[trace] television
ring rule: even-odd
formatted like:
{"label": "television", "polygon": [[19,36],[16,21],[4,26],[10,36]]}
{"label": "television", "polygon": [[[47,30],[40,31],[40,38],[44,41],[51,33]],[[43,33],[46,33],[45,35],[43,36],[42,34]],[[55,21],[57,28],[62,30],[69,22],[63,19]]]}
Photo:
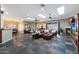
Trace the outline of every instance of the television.
{"label": "television", "polygon": [[73,35],[76,31],[76,26],[75,22],[71,24],[72,31]]}

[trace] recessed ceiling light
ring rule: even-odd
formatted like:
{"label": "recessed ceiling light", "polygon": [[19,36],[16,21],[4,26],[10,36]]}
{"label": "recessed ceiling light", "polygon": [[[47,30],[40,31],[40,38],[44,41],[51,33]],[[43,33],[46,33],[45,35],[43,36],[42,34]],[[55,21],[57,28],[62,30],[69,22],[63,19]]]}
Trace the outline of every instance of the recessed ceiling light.
{"label": "recessed ceiling light", "polygon": [[62,6],[58,8],[57,7],[57,11],[59,15],[65,14],[64,13],[64,6]]}
{"label": "recessed ceiling light", "polygon": [[30,17],[26,19],[34,20],[36,20]]}
{"label": "recessed ceiling light", "polygon": [[39,17],[46,18],[44,15],[40,14],[38,14]]}
{"label": "recessed ceiling light", "polygon": [[41,11],[44,11],[44,8],[41,8]]}
{"label": "recessed ceiling light", "polygon": [[41,5],[41,11],[44,11],[45,4],[41,4],[40,7]]}
{"label": "recessed ceiling light", "polygon": [[1,9],[2,10],[4,11],[5,10],[2,6]]}

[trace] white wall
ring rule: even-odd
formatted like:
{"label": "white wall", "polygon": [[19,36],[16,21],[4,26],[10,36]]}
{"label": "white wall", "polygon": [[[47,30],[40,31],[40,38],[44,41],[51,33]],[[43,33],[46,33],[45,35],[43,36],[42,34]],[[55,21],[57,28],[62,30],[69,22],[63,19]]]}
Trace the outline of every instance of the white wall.
{"label": "white wall", "polygon": [[5,16],[1,15],[0,18],[1,16],[1,26],[0,24],[1,28],[3,28],[4,21],[3,17]]}
{"label": "white wall", "polygon": [[18,27],[19,33],[23,33],[24,28],[24,24],[19,24]]}
{"label": "white wall", "polygon": [[60,20],[60,28],[62,28],[64,32],[66,32],[66,28],[70,28],[69,22],[68,21],[70,20],[66,19],[62,19],[64,20]]}

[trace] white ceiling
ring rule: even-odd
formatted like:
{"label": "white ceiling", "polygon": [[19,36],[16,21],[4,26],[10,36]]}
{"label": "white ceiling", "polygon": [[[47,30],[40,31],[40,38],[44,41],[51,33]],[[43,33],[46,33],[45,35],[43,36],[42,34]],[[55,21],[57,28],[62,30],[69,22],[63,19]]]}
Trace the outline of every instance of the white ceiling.
{"label": "white ceiling", "polygon": [[[5,11],[9,13],[8,14],[4,14],[4,16],[12,18],[18,18],[28,21],[28,19],[26,18],[30,17],[35,19],[36,18],[40,20],[40,19],[43,20],[48,20],[49,14],[50,12],[51,14],[53,19],[51,20],[57,20],[67,18],[72,16],[78,12],[79,12],[79,4],[45,4],[44,9],[44,11],[41,11],[41,7],[40,4],[6,4],[1,6],[3,7],[1,8],[5,8],[4,12]],[[66,14],[60,15],[59,16],[56,9],[59,7],[62,7],[60,6],[64,6],[65,10],[64,9],[65,12],[64,13]],[[38,14],[42,14],[47,17],[45,18],[47,19],[44,19],[40,17],[38,17]]]}

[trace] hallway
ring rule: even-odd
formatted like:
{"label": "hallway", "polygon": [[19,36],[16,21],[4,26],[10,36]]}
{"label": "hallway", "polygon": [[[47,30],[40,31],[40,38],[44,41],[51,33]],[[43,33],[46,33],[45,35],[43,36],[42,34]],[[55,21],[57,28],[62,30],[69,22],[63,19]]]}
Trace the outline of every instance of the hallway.
{"label": "hallway", "polygon": [[[0,48],[0,54],[8,54],[6,53],[11,54],[72,54],[76,53],[76,49],[71,40],[72,40],[72,37],[64,35],[60,35],[58,38],[57,36],[53,37],[50,41],[49,39],[48,41],[41,38],[42,39],[34,40],[32,39],[31,35],[25,34],[21,35],[16,39],[19,39],[23,46],[19,48],[16,48],[12,47],[12,41],[6,43],[1,47]],[[21,41],[20,38],[19,37],[21,37]]]}

